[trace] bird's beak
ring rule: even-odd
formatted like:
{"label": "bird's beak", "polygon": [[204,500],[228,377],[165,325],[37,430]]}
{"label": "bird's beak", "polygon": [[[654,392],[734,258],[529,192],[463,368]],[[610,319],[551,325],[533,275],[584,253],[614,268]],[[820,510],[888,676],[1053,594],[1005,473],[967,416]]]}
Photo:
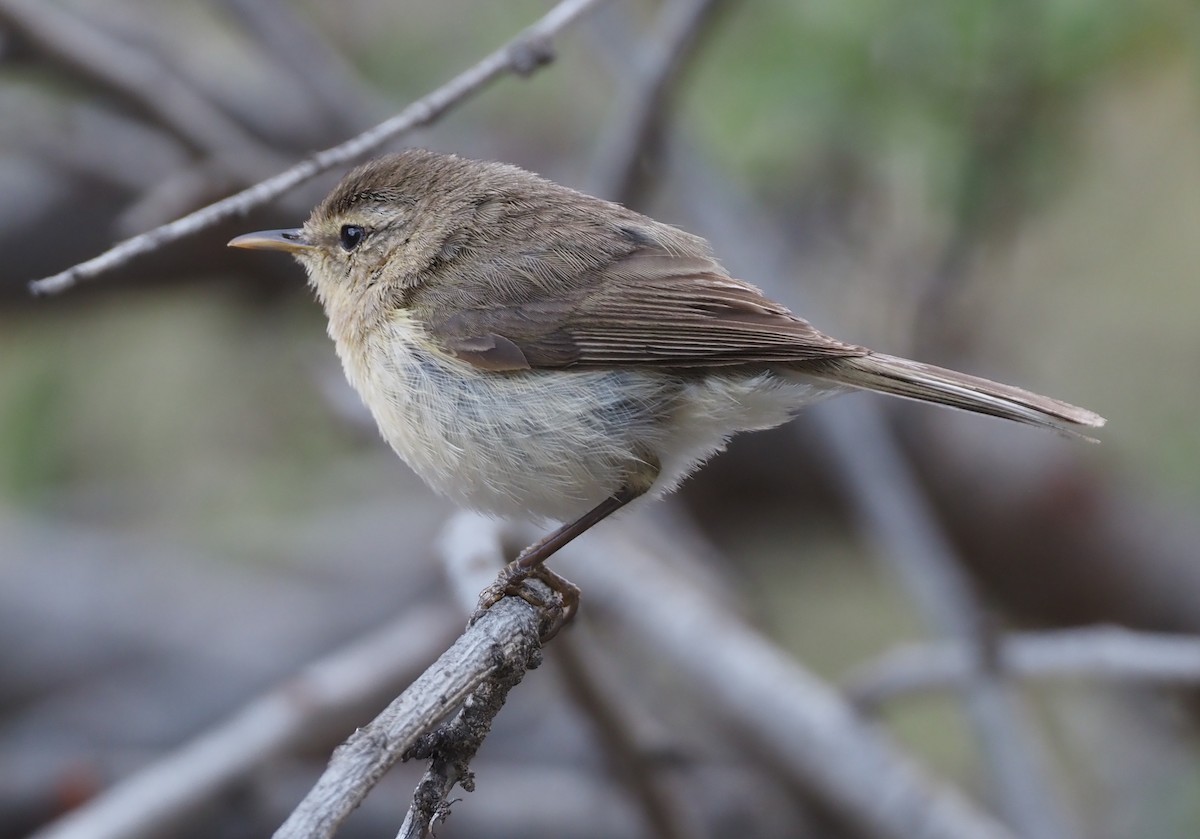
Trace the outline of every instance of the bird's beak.
{"label": "bird's beak", "polygon": [[249,233],[237,237],[228,242],[229,247],[250,249],[279,250],[297,254],[312,250],[316,247],[305,239],[302,229],[290,229],[268,230]]}

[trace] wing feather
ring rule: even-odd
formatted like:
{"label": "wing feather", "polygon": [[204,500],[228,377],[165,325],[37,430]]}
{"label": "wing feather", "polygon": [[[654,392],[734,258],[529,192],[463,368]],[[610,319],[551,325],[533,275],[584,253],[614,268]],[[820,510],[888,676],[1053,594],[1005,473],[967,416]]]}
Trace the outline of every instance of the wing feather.
{"label": "wing feather", "polygon": [[471,363],[489,370],[578,367],[699,367],[789,363],[864,356],[867,350],[826,336],[751,285],[726,275],[712,259],[643,246],[600,267],[564,276],[565,259],[527,265],[525,269],[538,278],[538,293],[506,304],[460,310],[430,325],[430,330],[448,351]]}

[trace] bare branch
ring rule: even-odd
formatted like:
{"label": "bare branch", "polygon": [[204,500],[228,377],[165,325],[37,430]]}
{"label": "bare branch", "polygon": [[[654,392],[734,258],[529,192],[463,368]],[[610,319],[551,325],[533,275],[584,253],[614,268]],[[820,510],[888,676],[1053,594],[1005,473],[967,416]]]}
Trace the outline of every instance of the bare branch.
{"label": "bare branch", "polygon": [[436,654],[449,635],[445,609],[432,606],[409,612],[390,624],[326,658],[308,666],[296,676],[250,704],[229,719],[167,757],[153,763],[35,834],[38,839],[146,839],[176,832],[195,811],[265,763],[310,742],[341,737],[372,705],[376,708]]}
{"label": "bare branch", "polygon": [[730,6],[730,0],[674,0],[667,4],[654,31],[646,40],[634,73],[623,83],[627,89],[614,109],[614,116],[598,146],[591,181],[597,193],[630,205],[638,203],[644,196],[642,185],[643,163],[657,153],[662,127],[669,113],[669,101],[683,76],[691,59],[696,55],[704,34],[722,12]]}
{"label": "bare branch", "polygon": [[398,839],[425,839],[430,836],[435,823],[449,816],[449,795],[456,784],[469,792],[475,789],[470,763],[490,730],[492,722],[502,707],[509,692],[524,676],[524,667],[498,673],[495,678],[486,682],[473,692],[455,718],[423,738],[404,758],[409,759],[428,759],[432,762],[416,788],[413,800],[398,835]]}
{"label": "bare branch", "polygon": [[584,13],[605,0],[562,0],[543,17],[508,43],[431,93],[411,104],[399,113],[346,142],[314,154],[287,170],[231,196],[150,231],[123,241],[102,254],[52,276],[30,283],[31,291],[38,294],[57,293],[119,266],[134,257],[154,250],[269,202],[304,182],[329,169],[352,162],[386,142],[413,129],[433,122],[449,110],[502,76],[509,74],[528,75],[553,60],[551,40]]}
{"label": "bare branch", "polygon": [[[1083,679],[1141,684],[1200,685],[1200,637],[1143,632],[1116,627],[1090,628],[1011,634],[999,639],[996,664],[1005,675],[1029,679]],[[960,648],[945,643],[899,647],[860,669],[846,681],[846,692],[858,707],[871,711],[889,700],[949,689],[962,690],[969,678],[969,665]]]}
{"label": "bare branch", "polygon": [[0,0],[0,19],[62,64],[99,83],[153,116],[186,145],[233,168],[249,182],[284,165],[283,159],[246,132],[219,108],[176,73],[146,52],[132,48],[55,3],[35,0]]}
{"label": "bare branch", "polygon": [[[966,800],[955,788],[936,782],[902,754],[875,727],[863,721],[840,695],[750,628],[738,617],[714,607],[711,599],[673,570],[672,560],[648,552],[647,545],[669,546],[670,540],[660,535],[639,533],[627,517],[624,529],[600,528],[560,551],[572,577],[585,589],[587,602],[595,603],[641,645],[694,686],[694,696],[741,731],[797,785],[809,791],[842,820],[870,837],[902,839],[1013,839],[1008,830]],[[479,532],[487,540],[495,524],[481,516],[458,514],[461,533]],[[515,529],[518,541],[528,541],[535,535],[532,528]]]}
{"label": "bare branch", "polygon": [[274,836],[278,839],[330,837],[385,773],[485,684],[515,684],[527,669],[536,666],[540,657],[540,634],[548,617],[523,599],[508,596],[481,616],[453,645],[374,721],[355,732],[335,751],[326,772]]}
{"label": "bare branch", "polygon": [[619,691],[610,690],[594,673],[589,664],[589,635],[586,624],[577,621],[571,632],[564,634],[555,646],[553,661],[559,666],[568,695],[588,718],[595,729],[595,740],[603,750],[614,778],[625,787],[630,796],[639,806],[650,835],[662,839],[683,839],[697,834],[697,830],[682,805],[663,782],[661,768],[656,766],[636,739]]}
{"label": "bare branch", "polygon": [[358,81],[352,68],[301,16],[293,5],[279,0],[214,0],[243,29],[254,37],[256,45],[288,76],[299,93],[306,96],[314,104],[314,121],[332,121],[347,132],[360,129],[373,116],[382,113]]}

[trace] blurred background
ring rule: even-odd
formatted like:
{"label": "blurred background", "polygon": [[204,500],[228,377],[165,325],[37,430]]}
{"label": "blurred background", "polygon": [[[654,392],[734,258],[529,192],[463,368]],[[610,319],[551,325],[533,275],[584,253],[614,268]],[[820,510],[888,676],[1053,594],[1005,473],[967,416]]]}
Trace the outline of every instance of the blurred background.
{"label": "blurred background", "polygon": [[[1147,630],[1200,633],[1200,283],[1200,13],[1191,0],[992,0],[717,2],[700,23],[629,169],[620,164],[645,72],[681,3],[616,0],[559,39],[555,64],[526,80],[507,79],[401,143],[512,162],[708,236],[727,266],[839,337],[1021,385],[1095,410],[1109,418],[1098,447],[985,419],[853,396],[824,418],[738,440],[669,502],[677,525],[711,544],[704,561],[736,589],[749,620],[818,674],[838,683],[899,643],[932,638],[930,622],[868,531],[827,427],[848,412],[882,409],[886,430],[996,627],[1045,628],[1111,623]],[[449,511],[383,445],[345,384],[300,268],[282,255],[229,252],[223,244],[238,232],[297,225],[342,173],[333,171],[246,218],[172,245],[58,297],[31,298],[25,284],[272,174],[381,120],[501,44],[550,8],[550,2],[202,0],[0,0],[0,605],[0,837],[20,837],[201,731],[313,658],[422,603],[441,605],[425,636],[431,658],[462,625],[435,558],[434,539]],[[1183,837],[1200,832],[1200,748],[1195,694],[1061,679],[1022,690],[1066,819],[1081,837]],[[549,668],[535,672],[514,695],[476,767],[479,790],[462,800],[438,835],[649,835]],[[680,796],[715,836],[843,836],[800,797],[745,781],[764,769],[733,750],[693,742],[645,684],[631,696],[673,756]],[[318,772],[330,747],[369,715],[236,784],[190,825],[196,836],[267,836]],[[933,771],[989,805],[987,776],[955,695],[938,693],[889,703],[880,714],[891,734]],[[530,813],[503,811],[506,786],[551,777],[595,829],[538,826]],[[403,769],[344,833],[383,836],[416,775]],[[617,673],[620,651],[598,652]]]}

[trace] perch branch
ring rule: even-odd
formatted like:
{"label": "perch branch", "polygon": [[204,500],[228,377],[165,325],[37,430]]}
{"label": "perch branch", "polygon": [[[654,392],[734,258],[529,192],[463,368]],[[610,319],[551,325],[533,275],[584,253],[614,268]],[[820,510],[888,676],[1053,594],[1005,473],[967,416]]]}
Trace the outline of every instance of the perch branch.
{"label": "perch branch", "polygon": [[[751,629],[740,618],[718,608],[686,578],[673,570],[672,560],[647,552],[646,544],[670,545],[666,538],[642,538],[627,517],[625,529],[601,528],[561,550],[562,563],[586,593],[586,601],[597,604],[654,656],[694,686],[694,695],[742,732],[796,784],[810,791],[833,813],[866,836],[897,839],[1013,839],[1008,830],[970,803],[956,789],[933,780],[899,751],[882,733],[866,722],[831,688]],[[477,531],[481,540],[490,539],[494,524],[481,516],[462,513],[458,526],[465,535]],[[527,527],[516,531],[516,541],[531,541],[534,530]]]}
{"label": "perch branch", "polygon": [[540,660],[540,633],[548,617],[525,600],[508,596],[482,615],[457,641],[374,721],[353,733],[334,753],[326,771],[273,837],[277,839],[312,839],[330,837],[382,776],[484,685],[510,686]]}
{"label": "perch branch", "polygon": [[[577,621],[568,633],[557,639],[552,661],[558,665],[567,694],[596,728],[596,739],[612,767],[612,774],[639,806],[652,835],[666,839],[691,835],[695,832],[688,829],[686,813],[671,796],[639,747],[617,697],[597,682],[585,661],[586,643],[589,637],[586,624]],[[507,558],[503,548],[505,528],[499,521],[454,516],[445,526],[440,541],[440,553],[455,596],[466,614],[473,612],[477,605],[479,591],[491,584]]]}
{"label": "perch branch", "polygon": [[31,291],[39,294],[60,292],[121,265],[133,258],[210,227],[226,219],[241,215],[276,198],[317,175],[334,167],[352,162],[386,142],[417,127],[431,123],[455,106],[506,74],[528,75],[553,60],[552,39],[584,13],[605,0],[562,0],[543,17],[512,40],[442,86],[381,123],[343,143],[316,153],[281,173],[167,224],[119,243],[100,255],[52,276],[30,282]]}

